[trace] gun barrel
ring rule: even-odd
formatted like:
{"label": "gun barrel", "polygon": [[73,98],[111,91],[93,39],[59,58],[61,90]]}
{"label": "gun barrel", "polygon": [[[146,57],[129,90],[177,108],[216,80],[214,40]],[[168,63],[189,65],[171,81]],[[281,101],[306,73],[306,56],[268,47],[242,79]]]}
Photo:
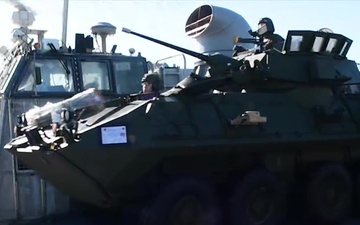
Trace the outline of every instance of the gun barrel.
{"label": "gun barrel", "polygon": [[146,39],[159,44],[176,50],[189,55],[197,58],[202,60],[206,62],[209,60],[209,57],[205,55],[183,48],[155,39],[138,33],[130,30],[131,29],[126,28],[122,28],[122,31],[126,33],[132,34],[139,37]]}

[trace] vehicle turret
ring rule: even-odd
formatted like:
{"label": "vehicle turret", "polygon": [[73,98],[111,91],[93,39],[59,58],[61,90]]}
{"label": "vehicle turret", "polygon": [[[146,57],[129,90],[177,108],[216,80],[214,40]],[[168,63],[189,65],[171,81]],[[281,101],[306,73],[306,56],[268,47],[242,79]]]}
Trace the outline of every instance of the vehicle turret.
{"label": "vehicle turret", "polygon": [[355,61],[346,59],[346,55],[352,43],[352,40],[340,34],[306,30],[290,30],[284,43],[281,52],[277,49],[264,49],[264,36],[268,31],[266,26],[262,26],[256,32],[248,31],[255,38],[236,38],[235,44],[242,43],[253,43],[257,45],[257,48],[242,51],[237,53],[236,57],[231,57],[218,53],[207,55],[202,54],[186,49],[137,33],[123,27],[124,32],[132,34],[176,50],[197,58],[207,63],[209,67],[209,77],[200,77],[193,73],[188,80],[180,82],[178,86],[182,89],[180,92],[187,93],[190,89],[191,94],[198,84],[205,85],[204,83],[208,81],[209,85],[203,91],[208,91],[211,89],[216,89],[224,91],[228,91],[226,84],[232,83],[238,85],[237,91],[244,89],[248,91],[260,91],[271,90],[282,91],[305,86],[318,86],[331,88],[335,86],[346,84],[355,84],[360,82],[359,72]]}

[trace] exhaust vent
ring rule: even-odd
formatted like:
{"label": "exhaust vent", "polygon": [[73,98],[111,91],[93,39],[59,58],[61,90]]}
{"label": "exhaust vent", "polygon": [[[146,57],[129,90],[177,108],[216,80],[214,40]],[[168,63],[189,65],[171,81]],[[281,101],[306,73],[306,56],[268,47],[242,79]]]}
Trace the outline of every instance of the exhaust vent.
{"label": "exhaust vent", "polygon": [[[188,18],[185,25],[185,32],[188,37],[194,38],[199,45],[198,52],[206,54],[220,53],[231,57],[233,53],[234,39],[235,36],[239,36],[243,38],[252,38],[248,32],[251,28],[245,19],[240,15],[231,10],[224,8],[208,4],[205,4],[195,9]],[[245,49],[253,48],[255,44],[241,44]]]}
{"label": "exhaust vent", "polygon": [[186,34],[190,37],[192,37],[199,33],[202,33],[210,24],[212,20],[213,15],[213,11],[210,5],[205,5],[196,9],[189,17],[186,23],[185,30]]}

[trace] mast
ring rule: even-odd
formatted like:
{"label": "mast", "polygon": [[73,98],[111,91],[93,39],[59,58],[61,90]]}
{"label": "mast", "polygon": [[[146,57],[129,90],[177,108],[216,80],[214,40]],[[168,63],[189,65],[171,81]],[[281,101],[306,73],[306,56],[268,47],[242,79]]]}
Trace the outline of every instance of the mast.
{"label": "mast", "polygon": [[68,12],[69,0],[64,0],[63,9],[63,16],[62,33],[62,45],[65,49],[66,47],[67,31]]}

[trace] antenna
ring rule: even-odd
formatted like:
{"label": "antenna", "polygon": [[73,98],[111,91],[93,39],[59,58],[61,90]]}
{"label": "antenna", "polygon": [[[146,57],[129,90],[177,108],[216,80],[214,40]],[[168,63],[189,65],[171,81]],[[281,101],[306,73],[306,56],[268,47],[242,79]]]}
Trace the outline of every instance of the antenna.
{"label": "antenna", "polygon": [[114,35],[116,32],[116,27],[113,25],[109,23],[105,22],[99,22],[98,24],[92,27],[91,26],[92,34],[96,35],[100,35],[102,39],[102,52],[105,53],[106,53],[106,39],[108,35]]}

